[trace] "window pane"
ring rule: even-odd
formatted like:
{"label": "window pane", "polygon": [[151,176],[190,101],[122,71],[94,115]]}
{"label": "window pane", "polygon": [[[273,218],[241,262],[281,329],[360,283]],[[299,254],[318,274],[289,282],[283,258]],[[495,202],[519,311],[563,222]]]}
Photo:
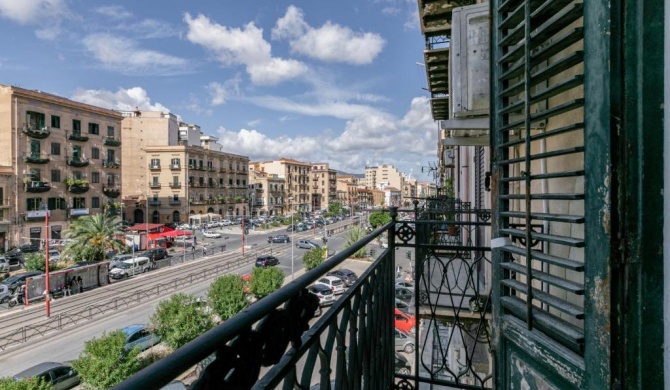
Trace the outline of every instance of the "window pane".
{"label": "window pane", "polygon": [[51,182],[56,183],[61,181],[60,170],[56,169],[52,170],[51,171]]}
{"label": "window pane", "polygon": [[113,126],[108,126],[107,129],[107,136],[113,137],[115,132],[115,130]]}
{"label": "window pane", "polygon": [[60,128],[60,118],[59,116],[51,115],[51,127],[54,128]]}
{"label": "window pane", "polygon": [[100,173],[98,172],[92,172],[91,181],[93,183],[99,183],[100,181]]}
{"label": "window pane", "polygon": [[81,131],[81,121],[79,120],[73,120],[72,122],[72,126],[73,132],[77,132],[76,133]]}
{"label": "window pane", "polygon": [[94,146],[91,150],[91,154],[93,159],[99,159],[100,152],[99,148],[95,147]]}
{"label": "window pane", "polygon": [[99,125],[96,123],[89,123],[88,126],[88,130],[89,134],[99,135]]}
{"label": "window pane", "polygon": [[98,197],[92,197],[92,208],[100,208],[100,198]]}
{"label": "window pane", "polygon": [[60,143],[54,142],[52,142],[51,145],[51,154],[54,155],[60,155]]}

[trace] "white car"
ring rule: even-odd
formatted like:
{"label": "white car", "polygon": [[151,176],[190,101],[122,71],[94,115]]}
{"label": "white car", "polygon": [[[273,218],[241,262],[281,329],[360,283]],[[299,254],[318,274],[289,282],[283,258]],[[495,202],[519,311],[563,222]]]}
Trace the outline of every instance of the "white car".
{"label": "white car", "polygon": [[175,227],[177,228],[175,229],[180,230],[192,230],[193,228],[188,224],[181,224]]}
{"label": "white car", "polygon": [[149,257],[137,257],[133,259],[129,259],[125,260],[118,264],[116,268],[112,269],[109,273],[110,277],[114,279],[120,279],[125,278],[143,273],[149,271],[151,267],[151,263]]}
{"label": "white car", "polygon": [[203,236],[207,238],[221,238],[221,233],[208,231],[204,231],[206,232],[203,232]]}
{"label": "white car", "polygon": [[9,260],[2,256],[0,256],[0,273],[9,272],[10,270]]}
{"label": "white car", "polygon": [[221,226],[219,222],[218,221],[214,221],[207,224],[206,227],[208,229],[217,228]]}
{"label": "white car", "polygon": [[60,261],[61,257],[59,251],[57,250],[50,249],[49,252],[49,262],[56,262]]}
{"label": "white car", "polygon": [[332,276],[325,276],[316,281],[315,285],[324,285],[331,289],[332,292],[337,295],[344,293],[344,287],[345,285],[343,280],[338,277]]}

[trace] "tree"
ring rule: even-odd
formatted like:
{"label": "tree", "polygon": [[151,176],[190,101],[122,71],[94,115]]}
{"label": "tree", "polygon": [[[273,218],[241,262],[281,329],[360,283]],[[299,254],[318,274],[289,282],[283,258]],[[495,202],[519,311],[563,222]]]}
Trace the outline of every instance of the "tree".
{"label": "tree", "polygon": [[330,203],[328,207],[328,209],[327,216],[340,215],[344,213],[344,209],[342,205],[339,201],[335,201],[331,203]]}
{"label": "tree", "polygon": [[125,249],[125,245],[119,238],[123,234],[119,218],[108,213],[104,213],[91,216],[83,216],[72,222],[65,237],[74,241],[67,244],[63,252],[63,256],[77,260],[84,259],[91,261],[99,261],[104,260],[107,250],[115,250],[121,252]]}
{"label": "tree", "polygon": [[24,261],[24,266],[26,270],[35,271],[40,271],[45,272],[46,265],[45,264],[45,257],[44,253],[40,252],[36,252],[30,253],[25,254]]}
{"label": "tree", "polygon": [[11,377],[0,378],[0,389],[5,390],[49,390],[53,387],[40,377],[24,378],[18,381]]}
{"label": "tree", "polygon": [[126,335],[120,330],[109,333],[105,333],[99,338],[95,338],[85,342],[84,352],[73,362],[72,366],[78,373],[82,381],[87,387],[95,389],[108,389],[121,382],[141,369],[142,363],[138,356],[140,352],[137,347],[129,351],[125,350],[126,340]]}
{"label": "tree", "polygon": [[323,263],[325,256],[327,248],[314,248],[306,252],[303,256],[303,262],[305,266],[305,270],[308,271],[314,268]]}
{"label": "tree", "polygon": [[[347,241],[344,248],[349,248],[359,241],[365,236],[365,232],[360,226],[356,225],[351,228],[347,233]],[[353,258],[362,258],[366,257],[366,251],[365,246],[354,253]]]}
{"label": "tree", "polygon": [[169,299],[161,301],[150,319],[150,326],[156,335],[160,337],[162,341],[171,348],[176,349],[184,345],[203,333],[215,326],[212,316],[204,310],[195,296],[183,293],[177,293],[172,295]]}
{"label": "tree", "polygon": [[208,302],[213,311],[224,321],[230,318],[244,309],[248,306],[245,296],[243,282],[241,278],[237,275],[228,275],[217,278],[211,285],[208,292]]}
{"label": "tree", "polygon": [[369,218],[369,222],[371,226],[375,229],[386,224],[387,223],[391,221],[391,219],[390,214],[379,211],[375,211],[370,214]]}
{"label": "tree", "polygon": [[280,288],[283,284],[285,275],[280,269],[273,267],[258,267],[253,270],[253,274],[251,282],[251,292],[258,300],[270,294]]}

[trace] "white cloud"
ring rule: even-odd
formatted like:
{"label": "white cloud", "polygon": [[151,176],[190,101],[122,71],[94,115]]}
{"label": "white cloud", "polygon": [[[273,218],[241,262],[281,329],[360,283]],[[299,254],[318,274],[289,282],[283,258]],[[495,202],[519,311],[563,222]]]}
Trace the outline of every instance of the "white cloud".
{"label": "white cloud", "polygon": [[253,83],[263,85],[275,85],[279,83],[296,77],[304,73],[308,68],[302,63],[295,60],[272,57],[270,44],[263,37],[263,30],[255,26],[253,22],[249,23],[242,28],[229,27],[213,23],[207,16],[199,15],[194,18],[188,13],[183,17],[188,27],[187,39],[191,42],[202,46],[212,52],[221,63],[227,66],[238,65],[244,65]]}
{"label": "white cloud", "polygon": [[251,127],[255,127],[262,123],[262,119],[258,118],[260,119],[255,119],[247,122],[247,126]]}
{"label": "white cloud", "polygon": [[216,82],[212,82],[207,85],[206,88],[211,97],[210,104],[214,106],[220,105],[225,103],[228,97],[232,95],[240,95],[240,89],[239,84],[241,83],[241,79],[239,75],[237,75],[233,78],[228,80],[223,84]]}
{"label": "white cloud", "polygon": [[305,22],[302,10],[294,6],[289,6],[285,15],[278,20],[272,31],[272,39],[288,39],[292,52],[297,53],[326,62],[338,62],[359,65],[370,64],[381,52],[386,42],[379,34],[367,32],[355,32],[349,28],[329,21],[319,28],[313,28]]}
{"label": "white cloud", "polygon": [[125,9],[123,6],[117,5],[109,5],[107,6],[101,6],[94,9],[94,13],[95,12],[108,18],[113,20],[117,20],[130,18],[133,14]]}
{"label": "white cloud", "polygon": [[340,101],[300,103],[290,99],[278,96],[256,96],[241,98],[240,99],[252,104],[277,111],[299,114],[310,116],[330,116],[343,119],[348,119],[377,111],[373,108],[368,106],[348,103]]}
{"label": "white cloud", "polygon": [[84,38],[83,43],[85,47],[93,57],[99,61],[104,68],[121,73],[126,74],[167,75],[186,73],[188,63],[185,59],[168,55],[156,51],[139,48],[135,41],[125,38],[108,34],[93,34]]}
{"label": "white cloud", "polygon": [[137,109],[151,111],[161,111],[167,113],[171,111],[160,103],[152,103],[148,95],[147,91],[140,87],[133,87],[128,89],[120,88],[115,92],[105,90],[85,89],[79,88],[75,90],[70,98],[73,100],[92,105],[109,109],[125,111],[129,111]]}
{"label": "white cloud", "polygon": [[71,13],[66,4],[65,0],[0,0],[0,16],[14,21],[20,24],[31,25],[38,25],[41,27],[34,32],[39,39],[52,40],[59,36],[61,32],[60,26],[63,19],[71,17]]}

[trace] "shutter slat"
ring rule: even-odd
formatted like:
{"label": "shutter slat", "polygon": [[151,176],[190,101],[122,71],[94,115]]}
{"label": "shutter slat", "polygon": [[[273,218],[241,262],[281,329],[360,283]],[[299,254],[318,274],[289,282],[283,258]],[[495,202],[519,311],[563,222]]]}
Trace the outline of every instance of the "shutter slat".
{"label": "shutter slat", "polygon": [[[548,242],[570,246],[575,247],[584,247],[584,240],[579,238],[541,233],[531,231],[531,238],[535,240],[539,240]],[[525,238],[526,236],[526,232],[525,230],[509,228],[503,228],[505,229],[500,229],[500,233],[509,235],[514,237]]]}
{"label": "shutter slat", "polygon": [[[584,312],[583,308],[549,294],[539,289],[533,288],[532,290],[533,294],[533,298],[549,305],[577,319],[584,319]],[[522,293],[526,293],[527,285],[517,280],[510,279],[506,279],[501,281],[502,284],[515,290]]]}
{"label": "shutter slat", "polygon": [[[568,280],[539,271],[533,269],[532,277],[533,279],[545,282],[562,289],[573,293],[577,295],[584,295],[584,288],[582,284],[569,281]],[[513,262],[504,262],[499,265],[504,269],[506,269],[521,274],[526,275],[526,266]]]}
{"label": "shutter slat", "polygon": [[[584,268],[584,264],[570,259],[567,259],[552,255],[537,251],[531,250],[531,258],[534,260],[542,261],[547,263],[553,265],[568,269],[579,272],[583,272]],[[506,245],[499,248],[500,250],[526,257],[526,249],[512,245]]]}
{"label": "shutter slat", "polygon": [[[560,222],[573,223],[584,223],[584,217],[580,215],[560,214],[538,213],[530,213],[530,220],[540,220]],[[525,212],[513,211],[506,211],[499,214],[505,217],[512,218],[516,218],[525,219],[527,215]]]}

